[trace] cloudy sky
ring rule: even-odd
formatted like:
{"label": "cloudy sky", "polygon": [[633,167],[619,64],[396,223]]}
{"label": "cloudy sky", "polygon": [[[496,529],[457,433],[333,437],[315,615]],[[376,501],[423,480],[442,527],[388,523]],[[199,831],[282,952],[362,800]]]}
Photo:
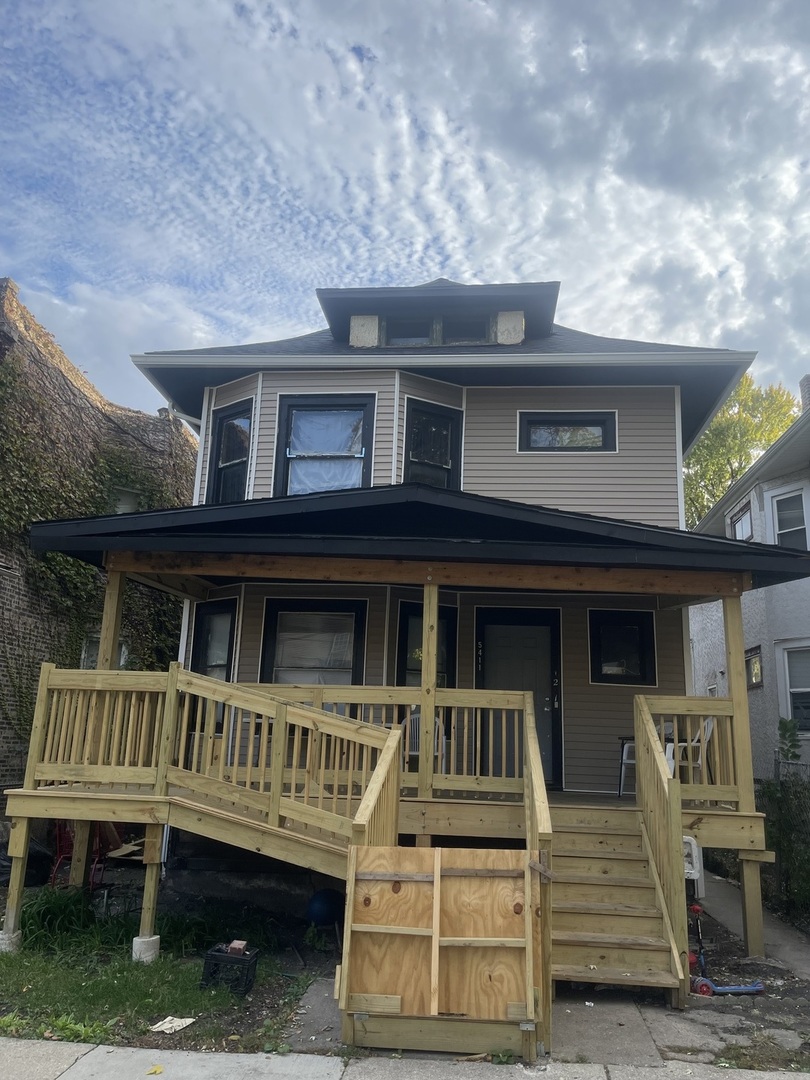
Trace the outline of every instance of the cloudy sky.
{"label": "cloudy sky", "polygon": [[320,286],[415,284],[441,275],[470,283],[523,280],[562,280],[558,321],[594,333],[759,351],[756,378],[795,389],[810,365],[810,2],[799,0],[17,0],[0,37],[0,271],[19,282],[21,298],[101,390],[118,402],[152,410],[162,402],[129,362],[129,353],[285,337],[324,325],[313,291]]}

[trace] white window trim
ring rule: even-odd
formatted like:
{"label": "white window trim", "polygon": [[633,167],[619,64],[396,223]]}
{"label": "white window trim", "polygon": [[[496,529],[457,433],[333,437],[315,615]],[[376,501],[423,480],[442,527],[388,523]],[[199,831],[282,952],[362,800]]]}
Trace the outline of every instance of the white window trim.
{"label": "white window trim", "polygon": [[[539,406],[531,409],[518,409],[516,414],[517,420],[515,436],[515,450],[517,454],[529,457],[539,457],[545,455],[549,457],[567,456],[580,458],[595,455],[614,455],[620,453],[620,438],[618,414],[618,409],[595,407],[585,407],[574,409],[547,408]],[[615,442],[615,449],[590,449],[586,451],[562,450],[555,449],[551,451],[525,450],[520,450],[521,418],[524,414],[551,413],[562,415],[567,413],[576,414],[588,413],[613,414],[614,418]]]}
{"label": "white window trim", "polygon": [[747,542],[754,539],[754,528],[753,501],[750,493],[746,499],[739,503],[732,512],[728,515],[726,523],[726,535],[731,539],[739,539],[734,536],[734,526],[738,520],[741,520],[747,510],[750,521],[750,535],[740,542]]}
{"label": "white window trim", "polygon": [[805,524],[806,542],[808,531],[810,527],[810,485],[805,481],[799,480],[794,483],[766,491],[766,526],[768,543],[777,544],[777,536],[775,502],[789,496],[798,494],[802,495]]}
{"label": "white window trim", "polygon": [[[788,665],[788,654],[792,651],[810,649],[810,637],[805,638],[785,639],[775,642],[775,652],[777,683],[777,690],[779,709],[779,715],[786,718],[791,716],[790,703]],[[800,732],[799,737],[804,740],[810,740],[810,732]]]}

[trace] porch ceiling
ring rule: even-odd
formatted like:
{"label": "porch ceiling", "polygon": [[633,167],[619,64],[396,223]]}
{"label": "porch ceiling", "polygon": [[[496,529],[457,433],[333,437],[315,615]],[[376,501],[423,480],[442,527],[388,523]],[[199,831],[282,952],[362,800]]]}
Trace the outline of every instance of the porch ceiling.
{"label": "porch ceiling", "polygon": [[[595,516],[415,485],[385,487],[92,518],[38,523],[30,529],[32,549],[66,552],[98,567],[108,565],[144,573],[201,577],[246,576],[291,578],[295,573],[307,580],[348,580],[345,574],[355,572],[355,580],[368,580],[369,563],[409,565],[420,579],[445,583],[427,573],[437,563],[461,585],[474,564],[492,576],[493,568],[502,567],[497,576],[503,587],[526,588],[528,568],[582,568],[593,574],[599,570],[618,580],[630,580],[618,571],[655,571],[660,587],[624,590],[717,596],[717,589],[695,587],[698,582],[724,575],[729,593],[810,576],[810,558],[806,553]],[[691,586],[669,591],[666,574],[689,575]],[[569,569],[556,587],[567,590],[573,577]],[[522,583],[506,584],[521,569]],[[451,566],[466,563],[466,574]]]}

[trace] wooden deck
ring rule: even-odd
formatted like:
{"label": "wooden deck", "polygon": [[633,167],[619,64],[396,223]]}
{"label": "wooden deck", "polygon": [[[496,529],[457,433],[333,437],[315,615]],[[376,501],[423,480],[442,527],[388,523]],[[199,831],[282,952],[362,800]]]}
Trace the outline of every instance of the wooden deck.
{"label": "wooden deck", "polygon": [[[408,924],[400,901],[395,922],[378,921],[373,932],[388,965],[386,978],[373,977],[364,947],[346,945],[341,986],[346,1030],[354,1041],[379,1046],[396,1031],[401,1045],[468,1047],[476,1023],[479,1034],[501,1024],[503,1042],[530,1057],[530,1043],[550,1044],[550,990],[554,979],[661,987],[682,1003],[689,986],[681,835],[687,831],[702,843],[739,850],[753,861],[765,858],[763,819],[754,812],[738,753],[732,702],[722,699],[636,698],[636,796],[546,792],[531,695],[507,692],[438,689],[428,702],[419,687],[264,687],[227,684],[187,672],[175,663],[167,673],[61,671],[43,666],[24,787],[8,792],[13,865],[4,936],[17,934],[30,822],[35,818],[72,819],[77,823],[72,883],[81,884],[92,821],[131,821],[145,824],[147,869],[141,937],[153,934],[162,832],[169,825],[348,880],[349,925],[353,925],[358,866],[390,883],[375,893],[380,903],[394,882],[404,887],[414,860],[443,858],[397,845],[401,836],[415,836],[416,847],[454,848],[447,873],[469,877],[466,899],[484,913],[475,933],[456,933],[441,906],[440,871],[432,868],[432,921],[418,931],[432,940],[423,974],[430,993],[394,993],[403,964],[397,952]],[[509,986],[524,988],[497,1009],[484,991],[473,993],[463,1010],[474,1023],[452,1024],[444,1014],[458,1003],[450,984],[457,938],[466,938],[477,977],[494,977],[499,950],[510,949]],[[476,879],[496,879],[508,869],[497,861],[509,846],[520,856],[525,896],[512,902],[527,910],[519,946],[510,947]],[[360,853],[387,852],[383,870]],[[673,767],[666,746],[686,747]]]}

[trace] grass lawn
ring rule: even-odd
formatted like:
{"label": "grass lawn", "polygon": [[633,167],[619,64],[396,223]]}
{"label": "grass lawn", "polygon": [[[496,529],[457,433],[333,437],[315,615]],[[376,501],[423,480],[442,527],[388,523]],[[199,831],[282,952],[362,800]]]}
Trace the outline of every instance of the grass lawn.
{"label": "grass lawn", "polygon": [[[86,897],[78,891],[43,889],[34,893],[24,909],[23,936],[27,946],[17,954],[0,954],[0,1035],[163,1048],[262,1051],[284,1050],[282,1032],[310,979],[304,971],[285,976],[266,942],[254,986],[245,997],[232,995],[226,987],[199,988],[203,962],[200,949],[230,938],[205,922],[176,916],[164,923],[161,956],[150,964],[133,963],[130,956],[131,940],[136,924],[132,914],[98,918]],[[169,1016],[196,1018],[192,1025],[173,1036],[149,1032],[149,1026]]]}

